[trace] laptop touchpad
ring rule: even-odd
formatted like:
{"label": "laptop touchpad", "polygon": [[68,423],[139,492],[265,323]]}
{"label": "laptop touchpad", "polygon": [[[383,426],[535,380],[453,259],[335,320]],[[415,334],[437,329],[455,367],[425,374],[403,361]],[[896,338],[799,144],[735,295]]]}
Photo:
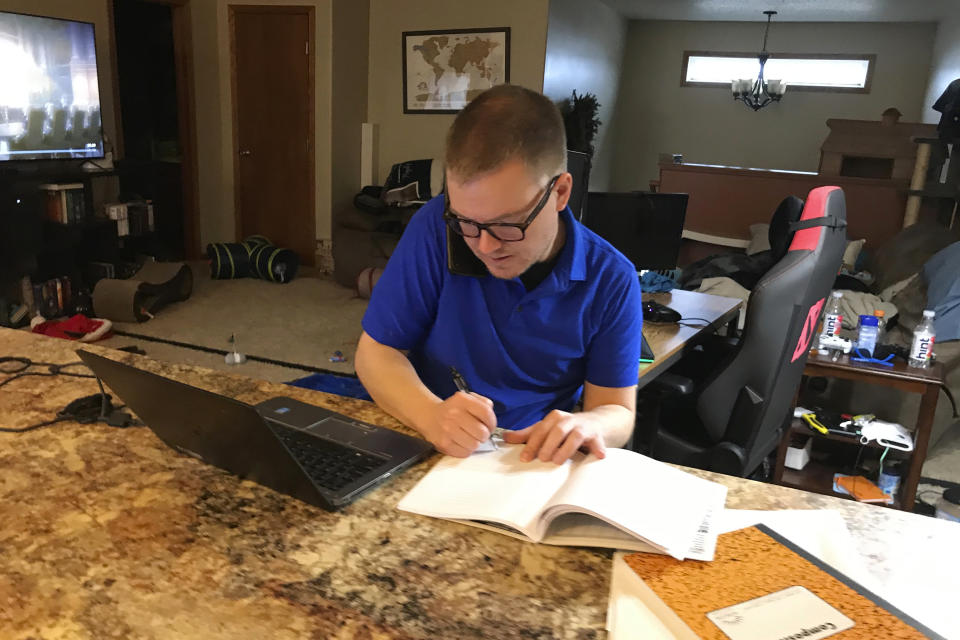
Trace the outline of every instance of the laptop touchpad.
{"label": "laptop touchpad", "polygon": [[314,424],[305,429],[308,433],[312,433],[334,441],[346,444],[359,444],[365,442],[367,436],[376,430],[368,426],[344,421],[335,417],[330,417]]}

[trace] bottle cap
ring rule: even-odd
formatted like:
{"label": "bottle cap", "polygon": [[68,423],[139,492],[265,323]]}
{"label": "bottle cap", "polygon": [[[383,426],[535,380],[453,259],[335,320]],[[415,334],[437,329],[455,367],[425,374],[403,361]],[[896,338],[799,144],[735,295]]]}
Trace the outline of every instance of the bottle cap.
{"label": "bottle cap", "polygon": [[870,326],[879,327],[879,320],[876,316],[870,315],[859,315],[860,326]]}
{"label": "bottle cap", "polygon": [[935,317],[935,311],[933,310],[924,310],[922,315],[926,318],[931,318]]}
{"label": "bottle cap", "polygon": [[878,318],[884,318],[886,313],[882,310],[878,309],[874,311],[873,315]]}
{"label": "bottle cap", "polygon": [[838,290],[835,290],[831,292],[831,296],[835,298],[842,298],[842,292]]}

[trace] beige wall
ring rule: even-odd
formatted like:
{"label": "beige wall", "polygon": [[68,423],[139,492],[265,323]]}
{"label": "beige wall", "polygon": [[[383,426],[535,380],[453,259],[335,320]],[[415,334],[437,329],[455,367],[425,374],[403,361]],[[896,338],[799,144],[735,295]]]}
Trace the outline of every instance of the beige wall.
{"label": "beige wall", "polygon": [[412,159],[441,157],[446,132],[454,116],[443,114],[404,114],[402,96],[402,32],[416,30],[476,28],[509,26],[511,30],[511,83],[521,85],[538,91],[542,90],[549,0],[485,0],[478,2],[439,0],[370,0],[368,121],[378,125],[378,159],[377,180],[382,182],[393,163]]}
{"label": "beige wall", "polygon": [[615,141],[613,187],[619,190],[648,187],[648,181],[657,177],[658,153],[682,153],[687,162],[816,171],[819,161],[819,148],[828,132],[825,122],[828,118],[877,119],[886,107],[898,107],[905,121],[918,121],[929,72],[935,25],[931,23],[775,23],[770,33],[770,50],[795,53],[877,53],[877,62],[870,94],[854,94],[788,91],[782,103],[754,112],[733,101],[728,88],[687,88],[679,86],[683,50],[744,51],[760,45],[763,26],[759,23],[634,21],[629,25],[621,88],[612,134]]}
{"label": "beige wall", "polygon": [[587,92],[595,94],[600,104],[599,117],[601,124],[594,142],[595,149],[590,179],[590,190],[603,191],[609,189],[610,173],[614,146],[609,135],[619,88],[621,69],[628,22],[617,12],[598,0],[550,0],[543,88],[543,93],[555,101],[569,98],[574,89],[579,94]]}
{"label": "beige wall", "polygon": [[94,23],[101,109],[101,115],[104,131],[110,140],[116,140],[117,116],[115,111],[113,90],[115,74],[110,53],[110,41],[113,36],[108,14],[106,0],[11,0],[0,0],[0,11],[9,11],[90,22]]}
{"label": "beige wall", "polygon": [[334,0],[333,7],[332,77],[331,196],[332,217],[336,217],[338,212],[351,209],[353,197],[360,189],[360,158],[361,124],[365,121],[367,108],[370,0]]}
{"label": "beige wall", "polygon": [[930,77],[923,105],[922,117],[924,122],[939,123],[941,114],[931,108],[934,103],[953,80],[960,79],[960,13],[940,21],[938,25],[933,47],[933,53]]}
{"label": "beige wall", "polygon": [[200,219],[201,243],[234,240],[237,232],[234,215],[234,192],[230,41],[228,4],[238,4],[315,6],[315,142],[316,156],[315,169],[316,233],[318,238],[330,239],[331,165],[331,3],[335,0],[193,0],[190,4],[194,44],[194,57],[197,113]]}

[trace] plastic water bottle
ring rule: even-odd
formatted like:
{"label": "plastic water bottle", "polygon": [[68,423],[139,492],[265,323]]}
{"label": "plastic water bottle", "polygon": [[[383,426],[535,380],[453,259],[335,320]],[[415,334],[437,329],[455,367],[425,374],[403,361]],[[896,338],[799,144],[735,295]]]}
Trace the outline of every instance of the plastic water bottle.
{"label": "plastic water bottle", "polygon": [[935,340],[935,332],[933,322],[935,314],[934,310],[924,310],[922,320],[914,330],[913,340],[910,352],[909,363],[910,367],[926,368],[930,366],[933,348]]}
{"label": "plastic water bottle", "polygon": [[868,352],[872,358],[878,339],[879,331],[879,326],[878,318],[872,315],[860,315],[857,342],[856,348]]}
{"label": "plastic water bottle", "polygon": [[883,343],[885,336],[885,331],[886,323],[885,312],[880,309],[876,309],[873,314],[878,320],[878,328],[877,343]]}
{"label": "plastic water bottle", "polygon": [[822,325],[821,337],[832,337],[838,335],[842,326],[842,316],[840,304],[843,295],[841,291],[833,291],[827,304]]}

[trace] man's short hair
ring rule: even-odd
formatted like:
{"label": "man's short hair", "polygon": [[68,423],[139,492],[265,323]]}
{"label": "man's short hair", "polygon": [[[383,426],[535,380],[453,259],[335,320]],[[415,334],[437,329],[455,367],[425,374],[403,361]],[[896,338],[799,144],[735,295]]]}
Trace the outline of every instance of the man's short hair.
{"label": "man's short hair", "polygon": [[557,107],[548,98],[537,92],[515,85],[498,85],[478,95],[457,115],[447,135],[445,159],[446,170],[466,182],[497,169],[510,160],[519,159],[530,171],[534,179],[550,177],[566,170],[566,140],[563,120]]}

